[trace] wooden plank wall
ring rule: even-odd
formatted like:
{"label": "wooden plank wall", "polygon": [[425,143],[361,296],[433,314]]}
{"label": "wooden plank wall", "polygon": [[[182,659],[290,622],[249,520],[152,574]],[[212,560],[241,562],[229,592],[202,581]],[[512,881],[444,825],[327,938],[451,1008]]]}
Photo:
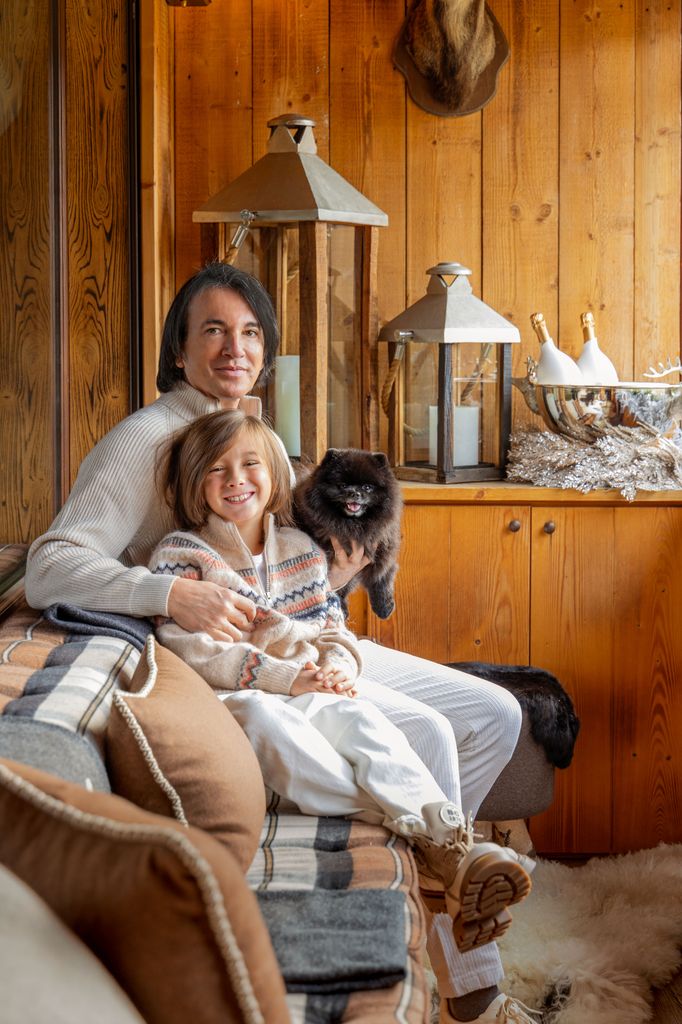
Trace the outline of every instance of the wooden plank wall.
{"label": "wooden plank wall", "polygon": [[[173,8],[175,36],[176,282],[180,283],[200,265],[199,231],[191,222],[191,211],[265,153],[267,118],[292,110],[315,118],[319,154],[389,214],[390,226],[379,233],[378,303],[381,320],[389,319],[424,293],[426,268],[443,259],[456,259],[472,267],[474,292],[520,326],[523,342],[515,351],[514,373],[524,374],[526,356],[539,351],[527,318],[541,309],[561,347],[576,356],[580,348],[579,313],[592,308],[601,340],[623,379],[639,376],[653,360],[680,353],[680,0],[490,0],[511,45],[511,59],[500,74],[497,96],[479,113],[461,119],[429,116],[407,99],[403,78],[391,65],[392,46],[404,16],[404,0],[230,0],[216,0],[206,8]],[[515,399],[514,426],[533,420],[520,399]]]}
{"label": "wooden plank wall", "polygon": [[0,412],[0,541],[28,542],[46,529],[75,478],[80,462],[98,439],[131,410],[129,135],[128,0],[95,0],[85,7],[77,0],[61,0],[52,4],[6,0],[0,16],[0,63],[3,79],[0,101]]}
{"label": "wooden plank wall", "polygon": [[0,335],[0,540],[12,542],[27,541],[35,522],[46,525],[51,516],[55,473],[51,376],[53,372],[50,223],[50,177],[49,150],[39,142],[49,137],[49,64],[50,24],[38,5],[20,4],[18,0],[3,7],[0,37],[0,65],[3,70],[3,94],[0,100]]}

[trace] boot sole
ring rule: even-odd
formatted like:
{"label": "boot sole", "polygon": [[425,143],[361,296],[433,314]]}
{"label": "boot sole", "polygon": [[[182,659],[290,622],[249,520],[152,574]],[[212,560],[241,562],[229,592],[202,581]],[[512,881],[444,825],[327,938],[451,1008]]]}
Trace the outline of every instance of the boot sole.
{"label": "boot sole", "polygon": [[424,887],[421,891],[421,896],[429,910],[434,913],[446,911],[453,919],[453,934],[459,950],[463,952],[485,945],[500,938],[511,925],[511,915],[506,908],[523,900],[531,890],[531,882],[528,874],[516,861],[506,857],[502,849],[494,852],[473,850],[464,863],[451,888],[459,894],[456,899],[447,891]]}
{"label": "boot sole", "polygon": [[473,850],[462,866],[462,873],[457,875],[453,887],[458,893],[458,899],[453,899],[446,890],[445,895],[446,906],[453,919],[453,932],[458,949],[462,952],[495,941],[505,933],[511,923],[511,915],[506,908],[523,900],[531,891],[531,883],[529,875],[516,861],[504,855],[504,851],[486,852]]}
{"label": "boot sole", "polygon": [[[525,869],[514,860],[505,858],[504,852],[487,852],[479,854],[474,850],[465,861],[462,874],[458,873],[453,886],[459,894],[459,912],[465,921],[470,922],[494,916],[507,907],[523,900],[531,892],[531,880]],[[445,892],[446,904],[449,893]]]}

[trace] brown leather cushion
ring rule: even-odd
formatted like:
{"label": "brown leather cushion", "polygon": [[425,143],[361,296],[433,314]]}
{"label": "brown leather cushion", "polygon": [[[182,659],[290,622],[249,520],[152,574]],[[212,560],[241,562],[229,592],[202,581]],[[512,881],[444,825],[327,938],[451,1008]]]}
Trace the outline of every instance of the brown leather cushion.
{"label": "brown leather cushion", "polygon": [[149,1024],[225,1024],[262,1021],[283,1023],[289,1020],[280,972],[253,893],[248,889],[238,862],[224,846],[199,831],[150,814],[117,797],[94,792],[23,765],[0,758],[0,862],[31,887],[102,961]]}
{"label": "brown leather cushion", "polygon": [[106,745],[107,767],[113,792],[154,813],[169,816],[208,832],[229,848],[245,871],[249,867],[257,848],[265,812],[265,792],[259,764],[244,732],[207,683],[175,654],[148,638],[128,691],[116,690],[107,732]]}

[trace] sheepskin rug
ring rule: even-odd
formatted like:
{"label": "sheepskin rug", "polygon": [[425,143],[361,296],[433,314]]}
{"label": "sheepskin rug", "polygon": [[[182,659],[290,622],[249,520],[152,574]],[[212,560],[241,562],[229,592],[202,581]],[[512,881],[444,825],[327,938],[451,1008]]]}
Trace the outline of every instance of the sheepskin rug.
{"label": "sheepskin rug", "polygon": [[651,1019],[652,988],[666,984],[680,967],[682,940],[682,845],[662,845],[656,848],[616,857],[594,859],[578,868],[540,860],[533,875],[533,891],[523,904],[512,908],[513,924],[499,945],[506,974],[502,990],[541,1011],[541,1024],[643,1024]]}

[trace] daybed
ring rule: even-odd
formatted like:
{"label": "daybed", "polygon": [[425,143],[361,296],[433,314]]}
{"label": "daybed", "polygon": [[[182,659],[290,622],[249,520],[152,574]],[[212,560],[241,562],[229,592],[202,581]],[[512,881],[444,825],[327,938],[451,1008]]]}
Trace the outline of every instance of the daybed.
{"label": "daybed", "polygon": [[[78,635],[61,630],[21,603],[0,625],[0,866],[0,898],[7,909],[0,930],[0,981],[11,1024],[68,1020],[71,1024],[146,1021],[150,1024],[253,1022],[424,1022],[430,1015],[430,994],[423,967],[424,919],[413,857],[404,842],[384,829],[343,819],[302,816],[265,793],[256,759],[241,730],[204,682],[170,652],[148,639],[141,653],[122,637]],[[543,807],[551,797],[551,774],[528,735],[526,722],[523,744],[540,766]],[[488,804],[497,817],[508,805],[493,793]],[[513,781],[519,767],[513,762],[508,770]]]}

